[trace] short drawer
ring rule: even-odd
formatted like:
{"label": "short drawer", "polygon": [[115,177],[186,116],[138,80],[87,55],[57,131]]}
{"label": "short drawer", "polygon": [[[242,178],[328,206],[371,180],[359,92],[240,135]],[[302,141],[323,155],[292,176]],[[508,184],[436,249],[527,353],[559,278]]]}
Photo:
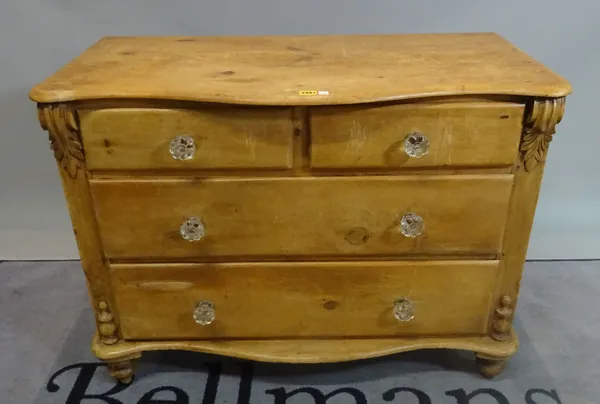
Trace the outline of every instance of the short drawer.
{"label": "short drawer", "polygon": [[80,112],[81,129],[88,168],[92,170],[106,169],[127,170],[169,169],[184,170],[188,169],[289,168],[292,163],[292,148],[293,128],[290,109],[249,107],[207,107],[200,109],[121,108],[115,109],[84,110]]}
{"label": "short drawer", "polygon": [[434,254],[491,255],[500,251],[513,177],[499,174],[491,175],[328,177],[260,178],[219,178],[156,180],[90,180],[99,229],[106,256],[110,258],[190,258],[227,260],[231,258],[252,260],[264,257],[324,257],[386,255],[392,256]]}
{"label": "short drawer", "polygon": [[311,109],[311,165],[315,168],[353,168],[448,167],[510,166],[516,162],[524,109],[522,104],[490,102],[469,102],[444,104],[407,104],[376,107],[368,106],[317,108]]}
{"label": "short drawer", "polygon": [[481,335],[486,333],[490,306],[498,270],[498,261],[421,261],[415,262],[290,263],[175,264],[171,265],[149,264],[111,265],[110,272],[120,320],[120,330],[125,339],[209,339],[232,338],[324,337],[439,335]]}

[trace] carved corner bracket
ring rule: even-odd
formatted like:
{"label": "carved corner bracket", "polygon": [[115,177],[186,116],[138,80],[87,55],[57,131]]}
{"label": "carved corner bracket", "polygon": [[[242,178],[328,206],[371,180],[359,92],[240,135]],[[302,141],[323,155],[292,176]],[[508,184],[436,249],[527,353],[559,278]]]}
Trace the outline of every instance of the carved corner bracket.
{"label": "carved corner bracket", "polygon": [[552,137],[555,133],[555,127],[561,120],[564,113],[565,99],[563,96],[562,98],[535,100],[531,102],[526,112],[524,121],[523,138],[521,143],[520,150],[523,154],[523,159],[525,170],[530,172],[539,163],[545,161],[546,156]]}
{"label": "carved corner bracket", "polygon": [[118,340],[116,323],[115,323],[113,314],[112,314],[106,301],[101,300],[97,304],[97,323],[98,331],[100,336],[100,340],[103,344],[107,345],[111,345],[115,344]]}
{"label": "carved corner bracket", "polygon": [[510,296],[505,295],[501,297],[499,304],[495,311],[493,320],[491,337],[498,341],[508,341],[511,337],[511,318],[514,311],[512,307],[513,300]]}
{"label": "carved corner bracket", "polygon": [[76,179],[79,169],[84,167],[85,159],[83,145],[80,134],[78,114],[75,109],[69,104],[38,104],[38,117],[43,130],[48,130],[51,148],[58,163],[72,179]]}

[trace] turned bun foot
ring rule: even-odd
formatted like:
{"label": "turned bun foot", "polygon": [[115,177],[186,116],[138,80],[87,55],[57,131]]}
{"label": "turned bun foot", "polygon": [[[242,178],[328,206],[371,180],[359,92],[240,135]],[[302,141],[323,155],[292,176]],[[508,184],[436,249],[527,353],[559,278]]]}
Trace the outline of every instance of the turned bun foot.
{"label": "turned bun foot", "polygon": [[120,383],[124,384],[128,384],[132,383],[134,375],[134,366],[132,358],[127,360],[115,361],[108,363],[108,371],[111,376],[117,379]]}
{"label": "turned bun foot", "polygon": [[479,372],[486,378],[490,379],[502,373],[505,368],[507,358],[497,358],[484,355],[476,354],[476,363],[479,368]]}

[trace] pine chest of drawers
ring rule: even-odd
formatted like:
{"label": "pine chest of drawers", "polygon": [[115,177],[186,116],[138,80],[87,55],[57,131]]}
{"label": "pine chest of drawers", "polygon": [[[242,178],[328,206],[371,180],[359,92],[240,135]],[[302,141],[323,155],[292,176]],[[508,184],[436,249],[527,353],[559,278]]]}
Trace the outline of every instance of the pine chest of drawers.
{"label": "pine chest of drawers", "polygon": [[568,83],[494,34],[291,37],[106,37],[31,91],[42,127],[48,131],[61,176],[96,317],[97,331],[92,347],[98,357],[109,362],[110,373],[125,383],[133,379],[132,361],[148,350],[174,349],[193,350],[264,361],[299,362],[347,361],[416,349],[451,348],[475,351],[484,376],[497,375],[519,344],[511,326],[548,145],[563,114],[565,97],[571,91]]}

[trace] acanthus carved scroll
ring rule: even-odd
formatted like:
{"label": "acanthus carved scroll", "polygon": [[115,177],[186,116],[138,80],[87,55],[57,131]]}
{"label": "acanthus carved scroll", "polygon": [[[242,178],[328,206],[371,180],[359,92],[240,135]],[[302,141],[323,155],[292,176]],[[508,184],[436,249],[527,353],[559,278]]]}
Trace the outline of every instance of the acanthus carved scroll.
{"label": "acanthus carved scroll", "polygon": [[511,317],[513,313],[512,302],[512,298],[506,295],[501,297],[499,306],[496,308],[492,325],[492,338],[498,341],[505,341],[510,339],[511,335]]}
{"label": "acanthus carved scroll", "polygon": [[535,100],[530,104],[524,122],[524,130],[523,137],[520,149],[523,154],[523,160],[526,171],[530,171],[539,163],[545,161],[546,156],[550,143],[555,132],[555,128],[562,118],[564,113],[565,97],[553,99]]}
{"label": "acanthus carved scroll", "polygon": [[38,107],[38,116],[42,128],[48,131],[50,140],[51,148],[57,161],[70,177],[74,179],[77,175],[80,168],[83,168],[85,160],[83,145],[81,140],[78,117],[76,111],[68,104],[40,104]]}
{"label": "acanthus carved scroll", "polygon": [[114,321],[114,317],[110,310],[107,302],[103,301],[98,301],[97,306],[98,311],[97,314],[98,330],[100,337],[101,342],[107,345],[111,345],[115,344],[118,340],[117,331],[117,327]]}

